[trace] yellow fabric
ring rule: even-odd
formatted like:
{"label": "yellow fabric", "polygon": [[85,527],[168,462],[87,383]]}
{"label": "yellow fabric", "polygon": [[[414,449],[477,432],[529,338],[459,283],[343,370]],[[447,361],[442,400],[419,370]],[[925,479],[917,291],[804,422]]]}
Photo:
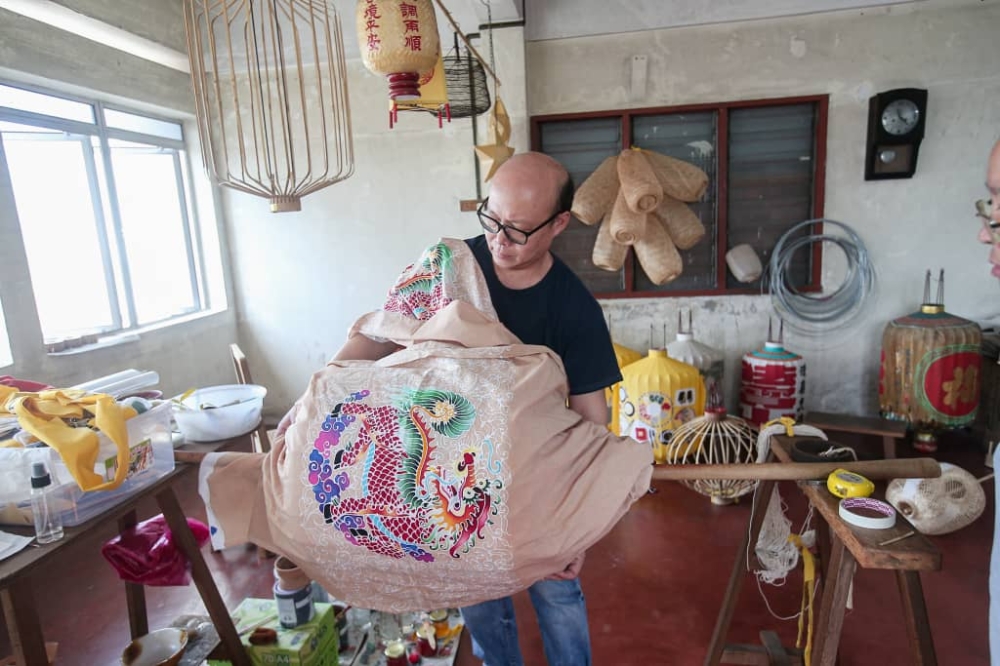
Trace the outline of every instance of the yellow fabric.
{"label": "yellow fabric", "polygon": [[803,662],[805,666],[810,666],[813,634],[813,603],[816,581],[816,571],[815,560],[811,552],[803,543],[799,535],[791,534],[788,538],[789,542],[793,543],[800,551],[803,564],[803,591],[798,626],[798,634],[796,644],[796,648],[802,648],[803,631],[807,634],[803,656]]}
{"label": "yellow fabric", "polygon": [[762,430],[772,425],[780,424],[785,428],[787,437],[791,437],[795,436],[794,429],[795,423],[794,419],[787,417],[780,417],[780,418],[771,420],[764,424]]}
{"label": "yellow fabric", "polygon": [[[17,417],[22,428],[57,451],[71,474],[83,491],[116,489],[126,479],[129,466],[128,434],[125,421],[137,414],[131,407],[119,405],[111,396],[103,394],[88,394],[84,391],[69,389],[51,389],[35,393],[19,392],[13,388],[0,385],[0,411],[5,411]],[[95,426],[115,444],[117,451],[117,468],[114,480],[106,481],[95,470],[99,452],[99,435],[89,427],[71,427],[62,419],[82,419]]]}

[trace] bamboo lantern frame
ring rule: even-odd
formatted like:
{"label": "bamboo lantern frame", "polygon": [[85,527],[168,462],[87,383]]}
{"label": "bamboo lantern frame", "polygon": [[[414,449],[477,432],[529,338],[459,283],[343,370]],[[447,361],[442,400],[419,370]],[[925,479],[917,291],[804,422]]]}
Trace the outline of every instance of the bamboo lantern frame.
{"label": "bamboo lantern frame", "polygon": [[269,199],[272,212],[301,211],[301,198],[351,176],[355,168],[342,31],[338,14],[329,0],[184,0],[184,16],[202,155],[207,172],[222,186]]}

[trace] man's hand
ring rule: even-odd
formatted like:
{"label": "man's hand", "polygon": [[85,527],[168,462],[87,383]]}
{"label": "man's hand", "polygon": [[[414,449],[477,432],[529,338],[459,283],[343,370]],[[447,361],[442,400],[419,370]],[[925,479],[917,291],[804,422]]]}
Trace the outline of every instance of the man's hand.
{"label": "man's hand", "polygon": [[582,553],[571,561],[563,571],[551,575],[545,578],[545,580],[571,580],[577,578],[582,567],[585,557],[585,553]]}

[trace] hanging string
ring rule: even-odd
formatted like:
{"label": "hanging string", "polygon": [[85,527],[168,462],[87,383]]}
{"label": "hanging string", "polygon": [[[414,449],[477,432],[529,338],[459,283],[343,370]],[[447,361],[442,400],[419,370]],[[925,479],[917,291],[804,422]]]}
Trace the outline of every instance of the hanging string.
{"label": "hanging string", "polygon": [[486,64],[484,60],[468,39],[462,32],[461,28],[444,5],[442,0],[433,0],[452,26],[455,32],[470,51],[483,66],[493,78],[497,82],[497,77],[493,68]]}

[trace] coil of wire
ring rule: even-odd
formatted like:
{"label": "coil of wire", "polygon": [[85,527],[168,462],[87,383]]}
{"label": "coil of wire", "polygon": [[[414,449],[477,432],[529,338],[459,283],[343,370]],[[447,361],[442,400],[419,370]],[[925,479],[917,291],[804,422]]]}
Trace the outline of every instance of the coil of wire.
{"label": "coil of wire", "polygon": [[[776,244],[771,255],[764,284],[770,291],[773,306],[778,314],[794,328],[807,333],[827,332],[846,327],[862,312],[875,287],[875,272],[867,250],[862,240],[852,228],[838,221],[825,218],[817,218],[798,223],[783,234]],[[846,260],[846,275],[838,287],[829,293],[807,291],[795,285],[790,274],[793,257],[798,250],[823,242],[833,243],[844,253]],[[800,234],[801,230],[819,224],[823,225],[823,233]],[[832,228],[839,229],[839,234],[828,233]]]}

